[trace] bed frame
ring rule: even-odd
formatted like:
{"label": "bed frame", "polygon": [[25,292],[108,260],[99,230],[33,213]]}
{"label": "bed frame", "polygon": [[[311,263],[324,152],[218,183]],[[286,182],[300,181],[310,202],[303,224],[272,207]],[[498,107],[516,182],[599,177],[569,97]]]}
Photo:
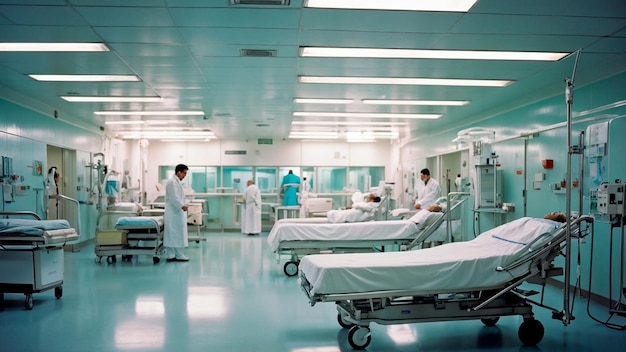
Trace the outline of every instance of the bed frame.
{"label": "bed frame", "polygon": [[[0,233],[0,276],[0,310],[4,305],[4,293],[23,293],[25,297],[24,305],[26,310],[32,310],[34,305],[32,294],[54,289],[55,297],[59,300],[63,295],[64,263],[64,253],[63,248],[66,243],[79,238],[79,233],[73,228],[63,228],[65,229],[45,230],[41,235],[32,235],[21,233]],[[31,218],[37,221],[42,221],[36,213],[25,211],[16,211],[14,212],[0,212],[0,216],[7,218]]]}
{"label": "bed frame", "polygon": [[116,245],[97,245],[94,249],[96,256],[96,262],[100,264],[102,257],[106,256],[108,264],[117,262],[116,255],[121,255],[123,260],[129,260],[136,255],[151,255],[153,258],[153,263],[156,264],[160,262],[160,256],[164,253],[163,238],[163,224],[162,217],[153,217],[144,216],[140,217],[125,217],[128,218],[139,218],[147,224],[135,225],[131,224],[127,225],[120,225],[119,220],[124,218],[118,219],[118,223],[115,227],[115,230],[124,232],[126,236],[125,243]]}
{"label": "bed frame", "polygon": [[[470,193],[454,192],[447,196],[441,198],[441,202],[445,202],[446,208],[436,220],[428,223],[424,228],[413,234],[409,237],[401,239],[361,240],[305,240],[281,241],[276,251],[276,255],[277,263],[280,263],[281,255],[287,255],[291,258],[284,264],[283,269],[284,274],[288,276],[294,276],[298,274],[298,265],[303,256],[313,254],[356,253],[389,251],[398,250],[402,251],[414,249],[422,245],[430,235],[434,233],[441,225],[447,220],[449,239],[450,235],[451,222],[450,213],[459,207],[468,197]],[[403,221],[401,220],[387,220],[390,221]]]}
{"label": "bed frame", "polygon": [[[467,289],[462,292],[444,293],[392,290],[372,292],[337,294],[311,294],[312,288],[304,273],[300,273],[300,284],[312,306],[319,302],[335,302],[338,311],[337,320],[341,327],[350,329],[347,336],[349,344],[355,349],[365,349],[371,341],[371,331],[368,325],[373,322],[384,325],[426,322],[479,319],[487,326],[495,325],[501,316],[519,315],[523,317],[523,321],[519,328],[518,336],[524,345],[534,346],[540,342],[544,335],[543,325],[535,319],[532,310],[532,305],[552,309],[554,319],[561,319],[563,313],[540,302],[532,301],[528,297],[540,292],[529,290],[522,290],[519,286],[525,282],[541,285],[543,290],[549,277],[563,275],[563,269],[554,266],[553,262],[556,257],[562,254],[562,248],[567,237],[567,230],[564,224],[543,247],[536,249],[527,256],[497,271],[514,272],[524,267],[525,274],[516,277],[501,287]],[[590,229],[593,237],[593,218],[589,216],[582,216],[571,222],[572,237],[582,236],[581,223],[591,224]]]}

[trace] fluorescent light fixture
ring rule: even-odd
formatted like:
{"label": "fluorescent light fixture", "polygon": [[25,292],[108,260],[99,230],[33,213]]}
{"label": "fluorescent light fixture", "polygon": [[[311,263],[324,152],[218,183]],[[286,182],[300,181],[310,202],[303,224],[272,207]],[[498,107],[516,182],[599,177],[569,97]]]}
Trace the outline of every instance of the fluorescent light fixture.
{"label": "fluorescent light fixture", "polygon": [[441,117],[441,114],[415,114],[393,113],[352,113],[330,112],[294,112],[293,116],[323,117],[344,117],[351,118],[349,117],[360,118],[394,118],[417,119],[437,119]]}
{"label": "fluorescent light fixture", "polygon": [[32,52],[98,52],[109,51],[108,47],[101,43],[36,43],[12,42],[4,42],[0,44],[0,51]]}
{"label": "fluorescent light fixture", "polygon": [[124,131],[118,133],[118,136],[123,139],[203,139],[218,138],[211,132],[205,132],[163,131]]}
{"label": "fluorescent light fixture", "polygon": [[349,104],[353,102],[355,100],[351,99],[329,99],[307,98],[295,98],[294,101],[296,103],[320,104]]}
{"label": "fluorescent light fixture", "polygon": [[29,74],[28,76],[36,80],[41,81],[54,81],[77,82],[132,82],[141,81],[138,76],[134,75],[103,75],[81,74],[59,75],[35,74]]}
{"label": "fluorescent light fixture", "polygon": [[400,85],[422,85],[445,86],[469,86],[492,87],[504,87],[514,82],[511,80],[499,80],[477,79],[446,79],[424,78],[413,78],[373,77],[344,77],[322,76],[299,76],[299,83],[315,83],[338,84],[377,84]]}
{"label": "fluorescent light fixture", "polygon": [[142,102],[146,103],[155,102],[162,102],[164,98],[158,97],[132,97],[96,96],[61,96],[61,98],[69,102]]}
{"label": "fluorescent light fixture", "polygon": [[144,121],[138,120],[136,121],[105,121],[105,124],[108,125],[125,125],[140,124],[144,124]]}
{"label": "fluorescent light fixture", "polygon": [[199,128],[177,127],[162,127],[154,126],[146,127],[148,126],[137,129],[133,129],[124,131],[127,132],[134,132],[132,133],[139,132],[164,132],[164,131],[168,132],[181,131],[182,133],[186,133],[191,131],[196,132],[212,133],[211,131],[204,128]]}
{"label": "fluorescent light fixture", "polygon": [[160,125],[179,124],[185,124],[186,122],[182,120],[145,120],[145,123],[149,125]]}
{"label": "fluorescent light fixture", "polygon": [[323,57],[346,58],[391,58],[414,59],[437,59],[470,60],[507,60],[530,61],[558,61],[571,53],[557,52],[497,51],[475,50],[430,50],[408,49],[363,48],[329,47],[300,47],[300,57]]}
{"label": "fluorescent light fixture", "polygon": [[374,126],[408,126],[408,123],[404,122],[365,122],[343,121],[292,121],[292,125],[313,126]]}
{"label": "fluorescent light fixture", "polygon": [[203,116],[205,115],[203,111],[95,111],[94,114],[104,116],[142,116],[146,115],[155,116]]}
{"label": "fluorescent light fixture", "polygon": [[289,138],[298,139],[338,139],[338,132],[311,131],[293,131],[289,134]]}
{"label": "fluorescent light fixture", "polygon": [[457,101],[435,100],[398,100],[366,99],[361,100],[364,104],[383,105],[407,105],[430,106],[460,106],[467,105],[470,101]]}
{"label": "fluorescent light fixture", "polygon": [[477,0],[387,0],[383,1],[379,0],[343,0],[339,1],[335,0],[305,0],[304,7],[317,8],[350,9],[385,10],[420,11],[462,12],[468,12]]}
{"label": "fluorescent light fixture", "polygon": [[209,142],[212,140],[209,138],[187,138],[185,139],[162,139],[159,141],[166,142]]}

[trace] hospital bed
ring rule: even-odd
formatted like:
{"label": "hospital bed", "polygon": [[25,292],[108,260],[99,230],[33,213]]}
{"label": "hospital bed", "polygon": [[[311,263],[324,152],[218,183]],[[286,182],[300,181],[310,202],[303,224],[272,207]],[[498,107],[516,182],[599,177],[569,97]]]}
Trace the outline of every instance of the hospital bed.
{"label": "hospital bed", "polygon": [[[312,305],[321,302],[336,302],[338,323],[345,328],[349,328],[348,341],[354,349],[364,349],[371,341],[369,324],[373,322],[385,325],[424,322],[480,319],[486,326],[495,325],[501,316],[519,315],[524,318],[517,334],[524,345],[535,345],[542,340],[544,332],[543,325],[534,318],[531,303],[548,309],[542,302],[533,302],[527,296],[538,292],[519,289],[523,282],[544,285],[548,278],[563,274],[562,269],[554,266],[553,261],[562,251],[567,235],[566,225],[545,219],[521,218],[488,231],[470,241],[451,243],[432,248],[396,253],[368,253],[333,255],[310,255],[301,260],[299,283]],[[571,222],[570,229],[572,236],[582,236],[582,224],[593,232],[593,217],[583,216]],[[553,309],[553,317],[559,313]]]}
{"label": "hospital bed", "polygon": [[67,220],[41,220],[37,214],[30,212],[0,212],[0,244],[0,303],[2,307],[4,303],[4,293],[25,293],[25,309],[30,310],[34,307],[32,295],[46,290],[54,289],[56,299],[61,298],[64,270],[64,255],[63,246],[68,242],[79,238],[78,232],[70,226]]}
{"label": "hospital bed", "polygon": [[116,221],[115,230],[123,234],[123,244],[115,245],[103,245],[95,247],[96,261],[99,263],[103,257],[107,256],[107,262],[112,263],[116,261],[115,256],[120,254],[123,259],[128,259],[135,255],[152,255],[154,264],[159,263],[164,250],[163,243],[163,231],[164,225],[162,216],[133,216],[129,217],[121,217]]}
{"label": "hospital bed", "polygon": [[[328,211],[332,210],[332,198],[309,198],[302,206],[306,209],[305,213],[307,217],[283,218],[275,222],[278,223],[283,223],[287,222],[294,223],[314,223],[318,224],[323,223],[331,223],[327,216]],[[383,220],[387,220],[387,207],[390,200],[385,196],[383,196],[375,209],[367,216],[366,220],[361,221]],[[445,196],[443,199],[445,202]]]}
{"label": "hospital bed", "polygon": [[419,212],[416,217],[404,220],[397,220],[375,221],[352,223],[307,223],[277,222],[269,233],[267,240],[270,247],[276,254],[279,263],[281,255],[290,255],[290,260],[283,265],[283,272],[288,276],[295,276],[298,272],[298,266],[301,258],[306,255],[320,253],[337,253],[360,252],[383,251],[392,248],[403,250],[413,249],[427,241],[432,236],[436,236],[438,240],[448,238],[447,225],[442,227],[447,217],[448,213],[458,208],[467,198],[466,193],[444,198],[448,202],[441,212],[433,213],[427,211]]}

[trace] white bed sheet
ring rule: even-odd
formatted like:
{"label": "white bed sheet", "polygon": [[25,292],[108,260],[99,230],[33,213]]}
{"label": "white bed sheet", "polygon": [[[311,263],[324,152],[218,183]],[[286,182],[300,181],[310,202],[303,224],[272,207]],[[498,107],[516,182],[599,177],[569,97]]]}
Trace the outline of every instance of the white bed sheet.
{"label": "white bed sheet", "polygon": [[115,228],[119,230],[128,229],[139,229],[143,228],[152,229],[157,225],[162,228],[164,223],[163,216],[138,216],[136,217],[120,217],[117,221]]}
{"label": "white bed sheet", "polygon": [[330,223],[325,215],[324,217],[320,217],[298,218],[284,218],[277,221],[276,224],[281,223],[316,223],[314,224]]}
{"label": "white bed sheet", "polygon": [[12,219],[0,219],[0,235],[5,234],[9,234],[9,235],[17,233],[27,235],[33,235],[37,236],[42,235],[45,231],[63,229],[70,229],[69,221],[63,219],[49,220],[19,219]]}
{"label": "white bed sheet", "polygon": [[328,294],[359,293],[394,290],[423,292],[423,294],[460,292],[470,289],[484,289],[496,287],[509,281],[514,276],[523,274],[528,268],[521,267],[514,273],[494,271],[498,267],[503,267],[528,254],[527,244],[542,234],[555,232],[562,224],[548,220],[531,218],[521,218],[488,231],[470,241],[450,243],[432,248],[403,252],[365,253],[325,255],[310,255],[303,258],[299,265],[300,272],[305,275],[311,286],[310,295]]}
{"label": "white bed sheet", "polygon": [[421,224],[406,220],[373,221],[356,223],[301,223],[277,222],[269,233],[267,241],[273,251],[277,251],[279,249],[281,242],[288,241],[360,241],[383,240],[414,239],[423,228],[444,215],[441,213],[431,213],[433,216],[428,217],[428,220]]}

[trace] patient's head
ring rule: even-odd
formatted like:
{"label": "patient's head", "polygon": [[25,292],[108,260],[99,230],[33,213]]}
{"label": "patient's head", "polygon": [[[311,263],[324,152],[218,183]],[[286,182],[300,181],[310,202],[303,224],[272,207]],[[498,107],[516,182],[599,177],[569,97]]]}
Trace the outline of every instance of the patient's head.
{"label": "patient's head", "polygon": [[441,212],[442,210],[442,209],[439,205],[435,204],[433,204],[429,206],[425,209],[431,212]]}
{"label": "patient's head", "polygon": [[566,214],[565,214],[561,212],[553,212],[546,214],[543,219],[547,219],[563,223],[566,222]]}
{"label": "patient's head", "polygon": [[367,198],[367,202],[375,202],[377,203],[381,201],[381,198],[377,196],[373,193],[370,193]]}

